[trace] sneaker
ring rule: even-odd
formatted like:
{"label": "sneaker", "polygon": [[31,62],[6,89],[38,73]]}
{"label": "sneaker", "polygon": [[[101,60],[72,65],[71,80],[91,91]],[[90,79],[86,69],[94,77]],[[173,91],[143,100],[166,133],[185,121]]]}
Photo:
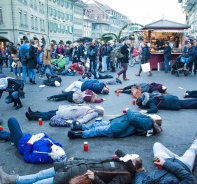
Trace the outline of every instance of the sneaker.
{"label": "sneaker", "polygon": [[43,76],[39,76],[40,79],[44,79],[44,77]]}
{"label": "sneaker", "polygon": [[68,131],[68,132],[67,136],[71,139],[79,138],[83,138],[83,133],[82,132],[78,132]]}
{"label": "sneaker", "polygon": [[160,133],[162,132],[161,126],[159,126],[159,122],[156,121],[158,120],[153,120],[152,118],[152,123],[154,131],[159,134]]}
{"label": "sneaker", "polygon": [[185,98],[186,98],[190,95],[187,93],[186,93],[182,96]]}
{"label": "sneaker", "polygon": [[17,110],[23,107],[22,104],[20,104],[16,106],[15,110]]}
{"label": "sneaker", "polygon": [[122,81],[120,79],[116,78],[116,82],[122,84]]}
{"label": "sneaker", "polygon": [[71,130],[74,131],[82,131],[82,124],[78,123],[80,122],[73,121],[71,125]]}
{"label": "sneaker", "polygon": [[130,80],[127,78],[122,79],[125,81]]}

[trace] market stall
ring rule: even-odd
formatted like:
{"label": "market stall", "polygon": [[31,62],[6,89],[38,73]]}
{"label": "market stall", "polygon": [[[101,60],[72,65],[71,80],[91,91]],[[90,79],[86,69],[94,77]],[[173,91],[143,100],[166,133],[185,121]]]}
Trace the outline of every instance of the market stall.
{"label": "market stall", "polygon": [[151,52],[151,57],[149,61],[152,69],[157,69],[162,67],[163,66],[164,58],[165,42],[168,41],[172,49],[172,53],[171,62],[169,63],[173,63],[173,59],[174,60],[180,55],[181,55],[183,47],[184,47],[185,39],[185,33],[190,26],[183,24],[178,23],[167,20],[160,20],[147,25],[141,29],[144,33],[144,41],[149,43],[150,48]]}

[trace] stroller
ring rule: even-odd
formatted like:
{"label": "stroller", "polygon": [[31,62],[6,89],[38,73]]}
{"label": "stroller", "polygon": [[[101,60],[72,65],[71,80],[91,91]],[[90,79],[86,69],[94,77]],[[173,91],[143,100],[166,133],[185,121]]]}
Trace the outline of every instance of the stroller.
{"label": "stroller", "polygon": [[190,58],[189,57],[185,57],[182,55],[181,55],[177,57],[174,64],[172,66],[171,74],[177,76],[178,78],[180,74],[182,73],[185,75],[183,76],[188,76],[189,72],[190,74],[189,69],[189,62]]}

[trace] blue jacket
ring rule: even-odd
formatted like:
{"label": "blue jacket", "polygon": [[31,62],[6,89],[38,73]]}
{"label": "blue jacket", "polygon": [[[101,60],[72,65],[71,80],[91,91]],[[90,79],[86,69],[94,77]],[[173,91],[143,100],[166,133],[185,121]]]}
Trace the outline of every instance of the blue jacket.
{"label": "blue jacket", "polygon": [[18,147],[19,152],[22,154],[25,162],[33,163],[37,164],[42,163],[52,163],[53,161],[51,157],[47,154],[51,152],[51,147],[53,144],[48,140],[50,139],[54,144],[59,146],[61,147],[63,146],[59,143],[55,141],[50,138],[45,134],[45,135],[43,138],[36,142],[32,145],[27,144],[32,135],[30,134],[25,134],[21,139],[19,142]]}
{"label": "blue jacket", "polygon": [[166,46],[165,50],[164,51],[164,58],[168,59],[168,61],[171,57],[171,47],[170,46]]}
{"label": "blue jacket", "polygon": [[19,60],[21,61],[22,65],[27,65],[26,61],[25,63],[24,60],[25,56],[29,53],[29,46],[25,45],[27,44],[23,44],[20,46],[19,53]]}
{"label": "blue jacket", "polygon": [[102,91],[105,86],[107,86],[102,82],[97,81],[99,80],[94,79],[90,79],[84,82],[83,83],[81,87],[81,91],[85,91],[87,89],[91,90],[95,93],[98,94],[102,94]]}
{"label": "blue jacket", "polygon": [[166,94],[168,95],[163,95],[163,99],[161,100],[160,100],[156,98],[150,98],[146,105],[147,109],[148,107],[147,113],[157,113],[158,109],[171,110],[180,110],[181,108],[180,101],[177,96],[172,96],[174,95]]}
{"label": "blue jacket", "polygon": [[116,118],[110,120],[111,128],[113,135],[114,138],[119,138],[129,136],[135,133],[136,132],[141,133],[139,132],[143,133],[152,128],[152,122],[150,117],[146,115],[139,113],[132,112],[131,110],[128,110],[125,115],[120,116]]}
{"label": "blue jacket", "polygon": [[194,177],[187,166],[177,159],[173,158],[168,158],[170,159],[166,159],[162,170],[158,170],[158,169],[152,172],[148,175],[145,174],[145,172],[137,172],[135,176],[135,184],[195,184],[195,180]]}

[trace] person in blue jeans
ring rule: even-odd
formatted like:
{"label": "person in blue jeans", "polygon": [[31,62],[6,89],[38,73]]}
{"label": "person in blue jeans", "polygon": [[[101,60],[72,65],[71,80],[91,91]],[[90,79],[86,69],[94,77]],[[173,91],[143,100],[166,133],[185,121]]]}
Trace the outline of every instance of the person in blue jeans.
{"label": "person in blue jeans", "polygon": [[169,63],[171,56],[171,47],[169,46],[169,42],[166,42],[165,44],[164,57],[165,71],[165,73],[168,73],[169,67]]}
{"label": "person in blue jeans", "polygon": [[68,132],[68,136],[70,139],[81,138],[101,137],[102,136],[117,138],[120,138],[129,136],[134,134],[141,135],[147,135],[148,131],[152,129],[152,133],[159,133],[162,131],[160,127],[161,125],[161,120],[159,116],[155,117],[151,117],[140,113],[136,113],[127,108],[124,115],[117,117],[108,121],[101,121],[103,120],[94,123],[90,125],[83,125],[78,122],[74,121],[73,122],[71,126],[71,131]]}

